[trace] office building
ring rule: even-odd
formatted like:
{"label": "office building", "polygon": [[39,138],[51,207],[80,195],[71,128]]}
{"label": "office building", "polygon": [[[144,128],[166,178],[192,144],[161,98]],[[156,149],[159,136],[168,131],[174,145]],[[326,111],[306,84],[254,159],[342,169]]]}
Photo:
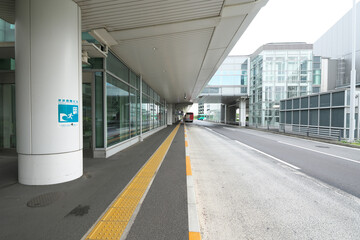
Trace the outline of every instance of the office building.
{"label": "office building", "polygon": [[300,43],[269,43],[261,47],[251,55],[251,59],[249,105],[249,125],[259,127],[278,127],[279,121],[279,110],[280,100],[294,97],[307,95],[313,93],[319,92],[321,83],[321,70],[320,57],[313,56],[312,44]]}

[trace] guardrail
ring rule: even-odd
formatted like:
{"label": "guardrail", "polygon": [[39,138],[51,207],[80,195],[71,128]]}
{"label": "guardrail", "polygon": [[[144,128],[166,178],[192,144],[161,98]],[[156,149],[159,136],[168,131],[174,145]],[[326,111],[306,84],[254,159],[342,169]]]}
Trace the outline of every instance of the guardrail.
{"label": "guardrail", "polygon": [[333,140],[341,141],[343,136],[343,130],[341,129],[328,128],[320,127],[315,127],[303,126],[295,125],[279,124],[279,131],[281,132],[302,135],[310,137],[322,138],[326,139]]}

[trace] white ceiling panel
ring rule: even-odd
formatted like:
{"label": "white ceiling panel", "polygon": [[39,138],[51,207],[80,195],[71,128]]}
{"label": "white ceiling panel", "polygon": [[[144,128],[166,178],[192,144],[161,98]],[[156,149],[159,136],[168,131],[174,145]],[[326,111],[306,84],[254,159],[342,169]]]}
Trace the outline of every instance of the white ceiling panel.
{"label": "white ceiling panel", "polygon": [[202,65],[211,36],[213,32],[213,28],[193,31],[137,39],[133,40],[126,40],[115,46],[111,49],[135,71],[142,74],[144,79],[153,89],[170,102],[178,103],[184,101],[184,94],[191,96],[194,84]]}

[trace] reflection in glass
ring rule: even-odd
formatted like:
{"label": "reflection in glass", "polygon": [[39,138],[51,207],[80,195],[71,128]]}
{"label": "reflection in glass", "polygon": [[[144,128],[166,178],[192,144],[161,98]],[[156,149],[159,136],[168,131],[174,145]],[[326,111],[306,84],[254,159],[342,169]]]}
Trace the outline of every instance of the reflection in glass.
{"label": "reflection in glass", "polygon": [[92,147],[92,118],[91,97],[91,84],[89,83],[84,83],[82,84],[82,88],[83,96],[82,94],[83,100],[83,148],[86,149],[91,149]]}
{"label": "reflection in glass", "polygon": [[129,87],[124,83],[112,77],[111,75],[107,74],[107,81],[106,85],[107,93],[107,134],[108,132],[107,140],[108,146],[113,145],[129,138],[130,138],[130,134],[129,113]]}

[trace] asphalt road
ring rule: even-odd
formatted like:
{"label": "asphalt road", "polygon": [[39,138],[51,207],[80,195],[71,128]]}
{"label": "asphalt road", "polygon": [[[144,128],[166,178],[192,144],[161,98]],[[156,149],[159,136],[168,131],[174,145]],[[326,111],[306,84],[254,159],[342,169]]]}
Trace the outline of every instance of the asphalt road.
{"label": "asphalt road", "polygon": [[266,132],[217,124],[206,122],[196,121],[195,124],[209,130],[220,134],[228,138],[256,149],[288,164],[292,167],[331,186],[335,187],[360,198],[360,149],[352,148],[331,144],[282,135]]}
{"label": "asphalt road", "polygon": [[359,178],[356,172],[360,171],[358,161],[358,150],[346,148],[254,130],[234,128],[228,126],[197,121],[191,124],[187,124],[189,144],[189,152],[193,171],[201,232],[203,240],[212,239],[360,239],[360,204],[358,184]]}

